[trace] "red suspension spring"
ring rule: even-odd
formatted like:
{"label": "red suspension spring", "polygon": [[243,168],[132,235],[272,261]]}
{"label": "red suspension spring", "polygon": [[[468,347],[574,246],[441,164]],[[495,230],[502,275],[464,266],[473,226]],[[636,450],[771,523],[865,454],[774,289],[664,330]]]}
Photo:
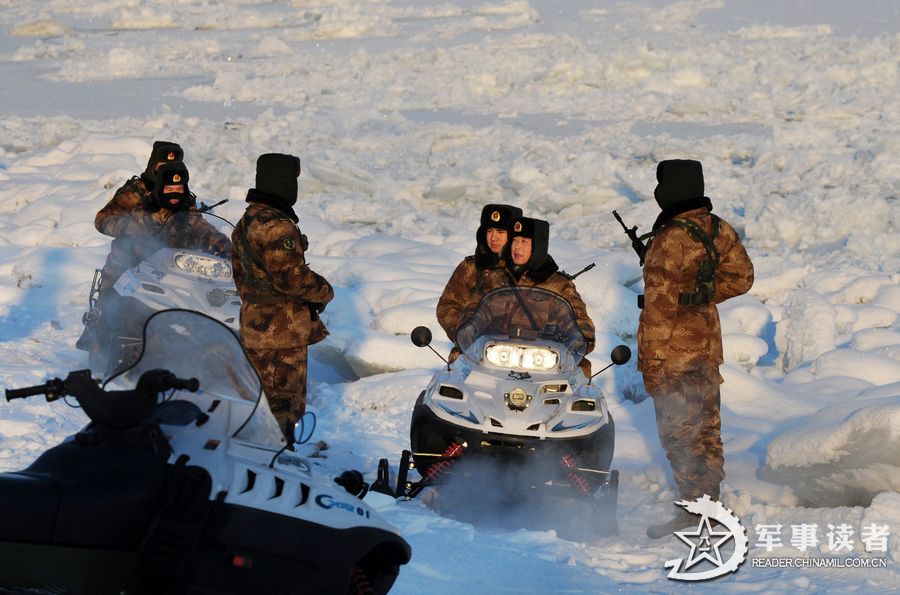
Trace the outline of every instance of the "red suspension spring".
{"label": "red suspension spring", "polygon": [[560,462],[566,469],[567,477],[575,489],[585,495],[589,495],[590,491],[590,488],[588,483],[578,472],[577,466],[573,458],[570,454],[566,454],[562,458]]}
{"label": "red suspension spring", "polygon": [[458,456],[462,453],[464,446],[452,442],[442,454],[443,459],[439,462],[432,465],[426,470],[426,475],[429,479],[433,480],[443,473],[452,465],[453,461],[449,460]]}
{"label": "red suspension spring", "polygon": [[351,573],[347,591],[351,595],[375,595],[376,593],[371,584],[365,572],[358,566],[354,566]]}

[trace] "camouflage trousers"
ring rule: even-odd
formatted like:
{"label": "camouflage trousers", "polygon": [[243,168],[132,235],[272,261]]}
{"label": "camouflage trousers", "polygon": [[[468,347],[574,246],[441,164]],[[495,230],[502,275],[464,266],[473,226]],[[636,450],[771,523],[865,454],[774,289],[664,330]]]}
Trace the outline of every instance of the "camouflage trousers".
{"label": "camouflage trousers", "polygon": [[693,500],[707,493],[713,500],[720,497],[720,485],[724,478],[724,457],[720,425],[720,385],[722,379],[716,368],[709,369],[677,373],[644,373],[645,386],[654,401],[660,444],[665,450],[672,468],[679,498]]}
{"label": "camouflage trousers", "polygon": [[308,347],[302,346],[286,349],[254,350],[246,349],[251,362],[259,374],[262,382],[262,386],[273,414],[281,428],[289,435],[293,433],[293,425],[304,413],[306,408]]}

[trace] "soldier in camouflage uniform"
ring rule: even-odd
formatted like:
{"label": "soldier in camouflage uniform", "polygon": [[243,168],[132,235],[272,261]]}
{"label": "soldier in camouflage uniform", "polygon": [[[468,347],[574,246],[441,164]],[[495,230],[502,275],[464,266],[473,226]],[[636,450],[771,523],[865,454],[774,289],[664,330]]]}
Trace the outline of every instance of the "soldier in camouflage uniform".
{"label": "soldier in camouflage uniform", "polygon": [[264,154],[257,159],[256,187],[248,192],[247,201],[249,205],[233,232],[234,253],[232,259],[237,289],[242,301],[240,318],[241,338],[250,359],[259,374],[272,412],[291,443],[293,424],[304,414],[306,406],[308,346],[324,339],[328,333],[318,315],[334,297],[333,289],[326,279],[309,268],[304,255],[308,248],[307,238],[297,226],[299,219],[293,208],[298,194],[297,179],[300,173],[299,157],[281,154]]}
{"label": "soldier in camouflage uniform", "polygon": [[[501,255],[507,243],[508,228],[513,219],[522,215],[522,210],[514,206],[498,204],[489,204],[484,206],[481,214],[480,225],[476,233],[476,247],[474,255],[466,257],[456,268],[447,283],[437,305],[437,319],[449,338],[454,342],[457,328],[475,308],[483,296],[490,290],[512,284]],[[450,355],[450,361],[456,360],[460,352],[455,346]]]}
{"label": "soldier in camouflage uniform", "polygon": [[[587,342],[586,354],[593,350],[595,343],[595,329],[586,307],[571,278],[559,271],[559,267],[548,252],[549,234],[549,222],[537,219],[519,217],[513,221],[510,230],[510,240],[504,252],[508,269],[517,286],[536,286],[553,292],[565,298],[573,308],[577,324]],[[579,364],[587,377],[591,377],[591,362],[584,356]]]}
{"label": "soldier in camouflage uniform", "polygon": [[[95,215],[95,227],[102,234],[113,237],[110,252],[101,274],[101,292],[112,286],[121,273],[134,266],[148,255],[144,249],[148,239],[155,238],[146,248],[165,246],[194,247],[214,253],[228,253],[231,249],[231,241],[198,215],[180,218],[185,222],[173,232],[167,224],[174,213],[195,210],[195,198],[187,187],[188,173],[182,162],[183,152],[179,145],[166,141],[156,141],[145,171],[139,176],[134,176],[118,189],[111,200]],[[156,183],[163,165],[168,165],[169,179]],[[163,231],[171,236],[164,239],[158,235]],[[167,196],[165,192],[167,186],[175,191]],[[172,178],[177,175],[181,179],[173,184]]]}
{"label": "soldier in camouflage uniform", "polygon": [[[90,350],[97,321],[105,316],[111,320],[118,317],[117,313],[107,317],[104,311],[113,312],[117,308],[110,302],[109,291],[121,274],[161,248],[166,246],[196,249],[216,254],[230,255],[231,241],[196,213],[195,198],[188,188],[189,174],[182,161],[183,152],[177,144],[156,140],[145,171],[139,176],[134,176],[118,189],[111,200],[95,215],[95,226],[98,231],[113,238],[108,256],[101,273],[97,313],[91,312],[87,318],[85,331],[76,344],[79,349]],[[132,321],[138,330],[144,321]],[[119,325],[128,321],[122,320],[115,323]],[[132,329],[126,333],[132,334],[136,331]]]}
{"label": "soldier in camouflage uniform", "polygon": [[[693,500],[707,493],[714,500],[720,498],[720,484],[724,477],[724,459],[720,428],[720,384],[724,381],[718,371],[723,359],[721,330],[716,304],[747,292],[753,283],[753,266],[735,230],[726,222],[711,214],[712,203],[705,195],[701,163],[690,160],[668,160],[658,164],[655,197],[662,211],[653,227],[654,234],[646,250],[643,275],[645,291],[638,332],[638,368],[642,373],[646,389],[653,398],[660,440],[672,467],[679,499]],[[672,521],[650,527],[646,534],[654,538],[670,535],[673,531],[696,523],[696,518],[680,508],[678,514]]]}
{"label": "soldier in camouflage uniform", "polygon": [[134,246],[146,235],[143,217],[151,212],[150,206],[153,202],[152,192],[157,169],[165,163],[181,163],[183,159],[183,150],[178,144],[167,141],[155,141],[144,172],[127,180],[115,193],[113,197],[95,216],[95,227],[100,233],[113,237],[110,252],[101,273],[101,292],[111,286],[122,272],[134,266],[135,252]]}

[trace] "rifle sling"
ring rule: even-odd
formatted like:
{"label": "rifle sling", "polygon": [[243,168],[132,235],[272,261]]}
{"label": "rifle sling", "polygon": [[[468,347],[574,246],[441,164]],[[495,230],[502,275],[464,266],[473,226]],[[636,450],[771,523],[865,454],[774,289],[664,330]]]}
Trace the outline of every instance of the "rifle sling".
{"label": "rifle sling", "polygon": [[[710,214],[712,222],[711,234],[707,234],[701,227],[692,221],[684,219],[673,219],[656,230],[643,234],[640,239],[651,239],[664,228],[670,225],[674,225],[684,229],[704,246],[707,256],[707,262],[711,262],[713,279],[717,276],[720,256],[714,241],[719,235],[720,220],[715,214]],[[678,297],[678,305],[687,306],[706,305],[710,303],[712,297],[705,294],[698,285],[693,292],[681,292]],[[638,298],[638,307],[642,309],[644,305],[644,297],[642,293]]]}

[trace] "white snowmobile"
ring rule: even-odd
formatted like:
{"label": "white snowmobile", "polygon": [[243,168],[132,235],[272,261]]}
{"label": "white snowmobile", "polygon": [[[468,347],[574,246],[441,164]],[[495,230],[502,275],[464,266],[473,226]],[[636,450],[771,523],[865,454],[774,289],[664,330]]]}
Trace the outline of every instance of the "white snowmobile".
{"label": "white snowmobile", "polygon": [[[144,251],[150,255],[133,267],[122,273],[110,289],[105,291],[102,300],[98,300],[101,279],[99,269],[95,272],[89,296],[89,309],[82,318],[88,330],[76,346],[89,352],[89,367],[104,378],[132,363],[140,350],[142,326],[151,314],[162,310],[176,308],[202,312],[224,323],[235,331],[239,330],[240,301],[234,282],[230,257],[188,248],[169,247],[160,242],[156,248],[145,247]],[[207,222],[222,228],[221,221],[233,228],[231,223],[208,212],[212,208],[202,204],[200,210],[174,214],[166,225],[178,225],[181,217],[202,215]],[[147,240],[148,246],[153,246],[153,238]],[[230,228],[221,230],[230,236]]]}
{"label": "white snowmobile", "polygon": [[[614,532],[618,471],[610,470],[614,449],[614,424],[602,392],[585,376],[578,364],[586,351],[586,339],[580,331],[571,305],[561,295],[535,287],[504,287],[487,293],[469,318],[461,324],[455,337],[462,356],[434,375],[428,387],[417,398],[411,421],[411,450],[402,454],[396,495],[410,498],[432,483],[443,483],[449,475],[475,475],[466,469],[469,462],[485,456],[496,460],[491,472],[480,476],[491,485],[477,487],[465,479],[461,480],[466,490],[488,490],[499,485],[522,493],[540,488],[553,488],[596,504],[597,522],[602,532]],[[431,332],[425,327],[417,327],[410,336],[417,346],[430,346]],[[610,354],[614,364],[625,364],[630,358],[630,348],[621,344]],[[410,481],[406,472],[415,467],[422,480]]]}
{"label": "white snowmobile", "polygon": [[369,490],[360,473],[351,470],[334,479],[325,477],[287,445],[261,391],[260,379],[247,358],[236,335],[221,323],[195,311],[169,310],[151,315],[144,330],[144,348],[134,365],[102,386],[84,369],[39,386],[5,391],[8,400],[42,394],[50,401],[71,395],[92,420],[85,429],[45,452],[25,470],[0,474],[0,501],[4,511],[0,524],[0,592],[115,593],[388,593],[400,569],[410,558],[410,545],[364,499]]}

